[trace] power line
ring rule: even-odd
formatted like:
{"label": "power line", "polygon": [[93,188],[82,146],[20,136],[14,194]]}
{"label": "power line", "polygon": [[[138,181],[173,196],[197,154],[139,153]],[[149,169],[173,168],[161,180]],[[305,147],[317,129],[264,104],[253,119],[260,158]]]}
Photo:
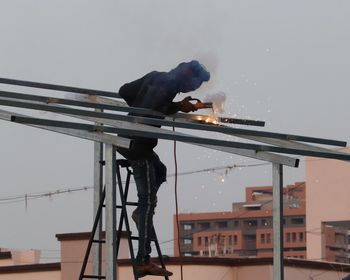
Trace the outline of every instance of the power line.
{"label": "power line", "polygon": [[[11,196],[5,197],[0,198],[0,204],[9,204],[23,202],[27,203],[27,202],[32,200],[46,197],[51,198],[58,195],[76,193],[74,192],[86,191],[94,188],[91,186],[85,186],[83,187],[60,189],[53,191],[34,193],[28,193],[20,195]],[[215,172],[224,170],[226,174],[236,168],[242,168],[257,167],[267,165],[270,163],[254,163],[252,164],[236,164],[224,166],[220,166],[190,171],[180,172],[176,176],[185,176],[200,173]],[[174,174],[170,174],[166,177],[175,177],[175,173]],[[133,181],[130,183],[134,183]]]}

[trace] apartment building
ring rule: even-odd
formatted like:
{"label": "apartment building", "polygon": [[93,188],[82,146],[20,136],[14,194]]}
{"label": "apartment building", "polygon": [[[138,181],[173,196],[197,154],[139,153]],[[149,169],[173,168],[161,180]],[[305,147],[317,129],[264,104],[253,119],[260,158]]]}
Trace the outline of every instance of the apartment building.
{"label": "apartment building", "polygon": [[[199,213],[179,214],[180,228],[180,241],[181,255],[194,256],[238,258],[245,257],[273,257],[272,210],[272,186],[265,186],[263,187],[246,187],[246,201],[239,203],[233,203],[232,207],[232,211],[226,212]],[[283,191],[284,209],[284,231],[285,257],[306,258],[306,234],[305,229],[306,225],[305,208],[305,182],[298,182],[293,185],[285,187]],[[176,222],[174,218],[174,231],[175,241],[174,252],[175,256],[179,256]]]}
{"label": "apartment building", "polygon": [[324,222],[322,224],[323,242],[324,246],[322,246],[323,250],[323,254],[326,260],[334,262],[350,263],[350,221],[330,221]]}

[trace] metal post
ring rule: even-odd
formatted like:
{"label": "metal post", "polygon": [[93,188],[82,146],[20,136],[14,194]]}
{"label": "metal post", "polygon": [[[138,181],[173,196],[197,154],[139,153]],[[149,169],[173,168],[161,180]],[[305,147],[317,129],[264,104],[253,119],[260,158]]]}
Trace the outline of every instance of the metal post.
{"label": "metal post", "polygon": [[106,220],[106,280],[116,280],[117,278],[116,246],[116,172],[116,155],[115,146],[107,144],[109,145],[105,145],[105,156],[106,160],[105,171],[106,197],[106,212],[105,216]]}
{"label": "metal post", "polygon": [[273,280],[284,280],[283,254],[283,165],[274,163],[272,166],[273,180],[273,244],[274,248],[273,253],[274,253],[273,260]]}
{"label": "metal post", "polygon": [[[93,219],[95,219],[96,215],[101,199],[103,184],[103,170],[102,166],[103,156],[103,144],[95,141],[94,146],[94,195],[93,199],[94,207],[94,211]],[[102,243],[98,243],[93,246],[92,251],[93,271],[93,275],[101,276],[102,272]],[[102,220],[100,220],[98,224],[97,229],[94,236],[94,240],[102,240]]]}

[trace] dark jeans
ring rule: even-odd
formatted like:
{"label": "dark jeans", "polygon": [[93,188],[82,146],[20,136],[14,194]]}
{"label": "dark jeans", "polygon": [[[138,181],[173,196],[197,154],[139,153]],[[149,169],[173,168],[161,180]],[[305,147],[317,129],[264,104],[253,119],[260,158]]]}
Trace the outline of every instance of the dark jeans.
{"label": "dark jeans", "polygon": [[136,259],[138,264],[143,264],[148,262],[150,258],[151,248],[151,239],[153,231],[153,217],[156,205],[157,205],[157,193],[160,186],[166,179],[166,167],[160,160],[157,154],[153,153],[152,157],[148,159],[130,160],[129,161],[133,170],[133,175],[136,183],[138,199],[138,206],[135,212],[137,220],[139,235],[139,240],[138,253]]}

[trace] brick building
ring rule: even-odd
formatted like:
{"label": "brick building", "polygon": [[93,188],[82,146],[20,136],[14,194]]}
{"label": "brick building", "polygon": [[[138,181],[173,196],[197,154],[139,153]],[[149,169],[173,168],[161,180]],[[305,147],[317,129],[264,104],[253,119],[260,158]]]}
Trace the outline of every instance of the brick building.
{"label": "brick building", "polygon": [[[179,214],[181,243],[181,251],[182,255],[221,257],[272,257],[273,253],[272,218],[272,186],[264,187],[246,187],[246,201],[239,203],[233,203],[231,212],[196,213],[194,214]],[[305,229],[306,225],[305,214],[305,182],[299,182],[284,188],[284,232],[285,256],[289,257],[306,258],[306,236]],[[175,256],[179,256],[177,241],[177,230],[174,218],[174,227],[175,243],[174,250]]]}
{"label": "brick building", "polygon": [[331,221],[327,222],[322,222],[323,244],[323,254],[326,260],[334,262],[350,263],[350,221]]}

